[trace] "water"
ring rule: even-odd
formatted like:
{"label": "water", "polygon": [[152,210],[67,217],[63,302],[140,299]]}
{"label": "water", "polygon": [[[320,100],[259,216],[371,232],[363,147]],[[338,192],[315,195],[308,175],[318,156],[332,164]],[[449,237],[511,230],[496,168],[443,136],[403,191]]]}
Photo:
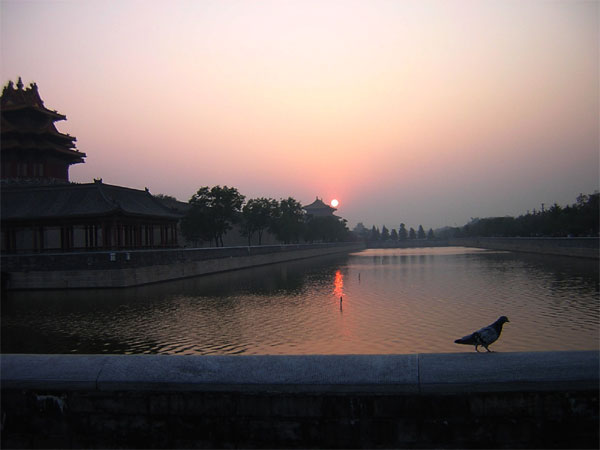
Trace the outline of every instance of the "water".
{"label": "water", "polygon": [[591,260],[526,255],[455,247],[443,248],[367,250],[349,255],[311,259],[125,290],[9,292],[2,298],[2,353],[91,353],[230,354],[369,354],[473,351],[473,347],[454,344],[453,340],[492,322],[502,314],[510,317],[501,337],[491,348],[498,351],[576,350],[599,349],[599,285],[598,262]]}

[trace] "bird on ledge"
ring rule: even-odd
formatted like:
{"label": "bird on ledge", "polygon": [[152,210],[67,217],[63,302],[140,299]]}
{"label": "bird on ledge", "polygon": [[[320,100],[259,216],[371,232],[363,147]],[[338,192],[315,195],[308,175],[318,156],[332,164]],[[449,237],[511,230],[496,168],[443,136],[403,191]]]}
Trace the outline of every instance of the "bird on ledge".
{"label": "bird on ledge", "polygon": [[475,345],[475,350],[479,353],[478,347],[483,346],[488,352],[492,352],[487,347],[496,341],[500,336],[504,322],[505,323],[510,321],[506,316],[502,316],[490,325],[483,328],[471,334],[456,340],[454,342],[458,344],[471,345]]}

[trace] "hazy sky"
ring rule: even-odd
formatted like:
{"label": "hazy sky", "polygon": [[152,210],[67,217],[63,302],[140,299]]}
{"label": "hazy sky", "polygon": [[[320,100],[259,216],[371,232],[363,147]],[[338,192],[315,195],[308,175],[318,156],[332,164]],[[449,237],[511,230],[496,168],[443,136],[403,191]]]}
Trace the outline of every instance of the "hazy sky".
{"label": "hazy sky", "polygon": [[1,1],[1,80],[4,85],[21,75],[25,84],[36,81],[46,105],[69,117],[57,126],[78,138],[77,147],[88,155],[85,164],[71,166],[71,180],[84,183],[101,176],[106,182],[173,195],[186,202],[200,186],[226,185],[237,187],[246,197],[293,197],[307,205],[318,197],[340,199],[338,213],[353,224],[434,227],[465,224],[470,218],[520,214],[546,203],[572,204],[579,193],[592,193],[599,185],[599,1],[474,0],[470,1],[293,0],[263,1],[143,1]]}

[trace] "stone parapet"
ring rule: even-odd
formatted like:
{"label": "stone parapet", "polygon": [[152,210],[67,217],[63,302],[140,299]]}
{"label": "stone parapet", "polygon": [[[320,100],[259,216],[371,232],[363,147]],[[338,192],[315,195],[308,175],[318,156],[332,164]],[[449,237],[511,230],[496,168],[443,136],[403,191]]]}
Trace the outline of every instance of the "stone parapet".
{"label": "stone parapet", "polygon": [[421,354],[411,355],[192,356],[148,355],[2,355],[2,447],[10,447],[211,448],[222,447],[345,448],[376,447],[447,448],[470,447],[501,448],[598,448],[598,351],[570,352]]}

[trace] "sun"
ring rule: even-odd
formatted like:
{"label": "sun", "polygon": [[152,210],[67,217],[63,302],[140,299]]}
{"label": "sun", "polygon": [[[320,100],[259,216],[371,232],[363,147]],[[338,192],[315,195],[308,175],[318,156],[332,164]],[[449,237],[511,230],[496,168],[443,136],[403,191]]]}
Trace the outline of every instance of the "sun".
{"label": "sun", "polygon": [[331,203],[331,206],[335,208],[336,207],[339,205],[339,201],[336,199],[332,199],[330,205]]}

